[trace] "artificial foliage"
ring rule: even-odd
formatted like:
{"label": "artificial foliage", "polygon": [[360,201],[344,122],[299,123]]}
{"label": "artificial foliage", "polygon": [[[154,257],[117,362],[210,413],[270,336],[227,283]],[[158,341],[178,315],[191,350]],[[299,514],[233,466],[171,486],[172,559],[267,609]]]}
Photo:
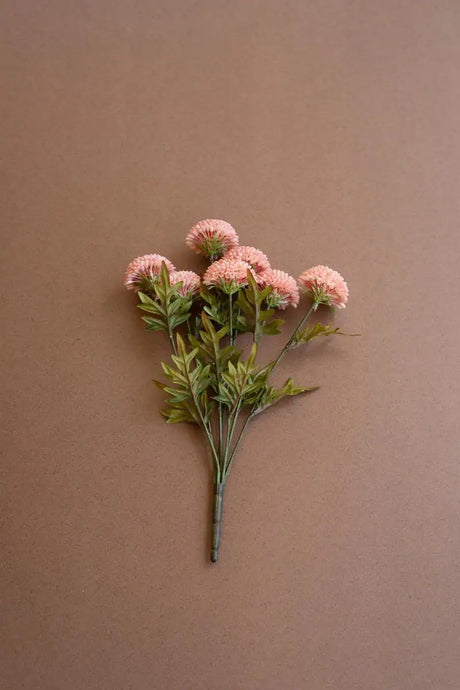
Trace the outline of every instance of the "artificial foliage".
{"label": "artificial foliage", "polygon": [[[345,308],[348,298],[348,287],[340,274],[325,266],[316,266],[303,272],[297,280],[283,271],[272,268],[266,255],[253,247],[240,246],[237,233],[227,221],[207,219],[196,224],[187,235],[186,242],[189,248],[203,256],[207,267],[202,276],[190,271],[177,271],[173,263],[162,255],[148,254],[133,260],[126,271],[125,286],[137,293],[143,321],[149,331],[163,331],[169,339],[172,354],[167,362],[161,362],[162,378],[153,382],[166,394],[162,414],[168,424],[189,423],[200,427],[208,446],[214,487],[211,546],[211,562],[218,560],[221,535],[224,490],[243,438],[252,419],[283,399],[311,393],[319,387],[298,385],[290,376],[280,388],[273,385],[272,375],[282,358],[291,350],[308,345],[313,339],[345,334],[333,323],[307,323],[320,304],[327,305],[334,318],[336,309]],[[259,360],[259,344],[262,338],[282,334],[284,322],[282,314],[286,308],[296,308],[300,304],[301,318],[274,360],[264,363]]]}

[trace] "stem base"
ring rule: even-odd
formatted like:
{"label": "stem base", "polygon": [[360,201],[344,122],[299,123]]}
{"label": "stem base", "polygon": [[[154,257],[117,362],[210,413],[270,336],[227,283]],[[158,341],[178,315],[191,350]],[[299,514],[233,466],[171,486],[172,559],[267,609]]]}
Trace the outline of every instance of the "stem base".
{"label": "stem base", "polygon": [[212,537],[211,560],[212,563],[217,562],[218,558],[220,542],[222,517],[223,501],[223,496],[225,484],[223,483],[216,483],[214,487],[213,519],[212,520]]}

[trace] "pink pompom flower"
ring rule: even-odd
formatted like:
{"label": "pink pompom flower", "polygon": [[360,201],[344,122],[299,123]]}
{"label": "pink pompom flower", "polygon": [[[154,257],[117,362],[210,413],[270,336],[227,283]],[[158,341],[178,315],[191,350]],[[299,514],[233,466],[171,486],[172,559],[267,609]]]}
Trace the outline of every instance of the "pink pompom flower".
{"label": "pink pompom flower", "polygon": [[318,265],[305,271],[300,275],[298,280],[299,284],[304,291],[312,297],[317,304],[324,304],[334,308],[345,308],[349,294],[348,286],[343,277],[336,271],[326,266]]}
{"label": "pink pompom flower", "polygon": [[268,258],[262,251],[250,246],[237,246],[230,250],[225,254],[225,258],[230,259],[238,259],[247,262],[253,270],[256,277],[271,267]]}
{"label": "pink pompom flower", "polygon": [[227,294],[232,294],[236,292],[241,288],[248,285],[247,272],[252,269],[247,262],[236,259],[235,260],[224,258],[212,263],[206,271],[203,277],[203,283],[209,287],[217,287]]}
{"label": "pink pompom flower", "polygon": [[287,273],[281,270],[269,268],[261,274],[259,283],[262,288],[269,286],[273,289],[267,299],[268,304],[270,307],[284,310],[289,306],[296,308],[299,302],[299,290],[295,279]]}
{"label": "pink pompom flower", "polygon": [[124,284],[127,289],[139,291],[146,288],[150,284],[156,280],[160,274],[163,262],[166,264],[167,269],[171,272],[175,271],[175,267],[172,262],[162,255],[156,254],[147,254],[136,258],[129,264],[125,274]]}
{"label": "pink pompom flower", "polygon": [[183,284],[178,289],[178,294],[184,297],[191,297],[199,293],[201,286],[201,279],[199,275],[192,271],[175,271],[170,274],[170,284],[174,285],[180,282]]}
{"label": "pink pompom flower", "polygon": [[228,222],[218,219],[205,219],[194,225],[189,232],[186,238],[186,245],[193,251],[201,254],[213,261],[220,258],[227,252],[239,244],[239,239],[235,230]]}

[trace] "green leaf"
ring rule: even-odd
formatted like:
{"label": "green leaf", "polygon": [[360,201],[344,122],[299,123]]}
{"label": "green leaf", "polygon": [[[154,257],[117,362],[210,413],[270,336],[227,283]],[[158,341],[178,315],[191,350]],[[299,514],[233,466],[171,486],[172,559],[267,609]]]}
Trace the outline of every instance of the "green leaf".
{"label": "green leaf", "polygon": [[275,312],[275,311],[274,307],[266,310],[260,310],[259,315],[259,319],[262,323],[266,321],[273,316]]}
{"label": "green leaf", "polygon": [[142,292],[138,292],[140,303],[137,305],[139,309],[153,315],[153,320],[142,317],[148,325],[149,330],[164,330],[170,334],[180,325],[186,322],[190,317],[193,300],[182,296],[178,294],[179,284],[171,285],[170,280],[169,273],[165,263],[163,262],[159,278],[153,282],[153,290],[155,299]]}
{"label": "green leaf", "polygon": [[254,367],[255,360],[257,355],[258,348],[257,343],[253,343],[246,365],[246,371],[249,373]]}
{"label": "green leaf", "polygon": [[190,408],[181,403],[176,405],[167,405],[161,410],[161,414],[166,418],[166,422],[172,424],[185,422],[192,423],[199,423],[190,409]]}
{"label": "green leaf", "polygon": [[281,333],[281,327],[284,323],[284,320],[279,318],[273,319],[268,323],[264,323],[262,327],[262,331],[263,335],[277,335]]}
{"label": "green leaf", "polygon": [[320,336],[328,336],[337,334],[341,334],[339,327],[333,327],[332,324],[324,325],[320,323],[310,325],[302,331],[301,331],[295,336],[293,345],[294,347],[300,344],[305,344],[309,342],[313,339]]}
{"label": "green leaf", "polygon": [[249,319],[254,320],[254,305],[249,302],[247,295],[247,291],[240,290],[237,295],[236,303],[239,308]]}
{"label": "green leaf", "polygon": [[257,353],[257,344],[253,343],[248,359],[244,362],[239,359],[239,356],[232,361],[232,358],[228,360],[226,367],[221,373],[221,379],[218,386],[218,392],[214,399],[228,407],[232,413],[238,408],[243,405],[248,404],[246,399],[248,391],[253,382],[253,377],[255,373],[255,361]]}
{"label": "green leaf", "polygon": [[260,394],[256,404],[257,406],[256,415],[271,406],[286,396],[294,396],[315,391],[320,387],[301,387],[295,386],[292,378],[289,378],[281,389],[277,389],[271,386],[265,386],[265,390]]}
{"label": "green leaf", "polygon": [[171,286],[170,283],[169,271],[168,269],[165,261],[163,261],[160,273],[161,282],[164,287],[167,288]]}
{"label": "green leaf", "polygon": [[183,313],[178,315],[171,318],[170,321],[171,330],[175,330],[178,326],[185,322],[190,318],[191,314],[192,313]]}
{"label": "green leaf", "polygon": [[247,277],[248,281],[248,286],[245,290],[241,290],[238,294],[236,302],[239,312],[235,320],[237,329],[244,332],[248,331],[253,333],[254,341],[258,342],[263,335],[274,335],[280,333],[279,327],[284,323],[283,320],[273,318],[276,312],[275,308],[267,307],[267,301],[272,291],[271,287],[260,289],[251,271],[248,271]]}
{"label": "green leaf", "polygon": [[200,396],[200,405],[203,410],[205,419],[209,421],[215,408],[215,401],[209,398],[208,390],[204,390]]}
{"label": "green leaf", "polygon": [[203,308],[205,312],[213,322],[223,327],[227,323],[228,317],[228,301],[220,291],[212,291],[204,288],[200,293],[201,298],[205,304]]}
{"label": "green leaf", "polygon": [[182,337],[178,333],[176,337],[177,349],[177,355],[171,355],[171,359],[174,366],[161,362],[162,369],[172,385],[157,381],[153,382],[169,396],[163,414],[169,423],[177,423],[183,421],[192,421],[203,426],[214,408],[214,402],[209,399],[207,391],[212,381],[210,364],[204,364],[196,358],[199,353],[199,347],[194,347],[188,351]]}
{"label": "green leaf", "polygon": [[156,387],[160,388],[159,389],[164,391],[167,385],[162,382],[155,379],[152,379],[152,380]]}
{"label": "green leaf", "polygon": [[159,319],[154,318],[145,316],[141,316],[142,320],[147,323],[148,327],[148,330],[157,331],[155,330],[160,330],[164,329],[164,325],[162,321]]}
{"label": "green leaf", "polygon": [[140,291],[137,294],[142,304],[150,305],[148,304],[155,304],[153,299],[144,293]]}
{"label": "green leaf", "polygon": [[[184,341],[180,333],[176,333],[176,339],[177,349],[180,358],[183,358],[186,354],[186,350]],[[173,356],[172,359],[174,360],[179,358]]]}

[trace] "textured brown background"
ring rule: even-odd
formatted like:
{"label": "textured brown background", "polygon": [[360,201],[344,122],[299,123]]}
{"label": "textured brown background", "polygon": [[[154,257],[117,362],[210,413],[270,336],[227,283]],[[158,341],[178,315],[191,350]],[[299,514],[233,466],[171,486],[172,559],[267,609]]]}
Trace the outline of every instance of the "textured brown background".
{"label": "textured brown background", "polygon": [[[455,0],[232,2],[5,0],[2,10],[5,102],[4,147],[7,164],[2,277],[7,285],[2,306],[6,348],[4,367],[5,467],[2,646],[4,690],[448,690],[460,687],[460,576],[460,470],[458,456],[459,260],[460,86],[460,4]],[[295,370],[299,382],[322,385],[318,393],[272,410],[253,424],[228,485],[223,543],[218,567],[208,564],[209,479],[204,449],[192,427],[166,427],[158,414],[162,396],[150,382],[168,348],[162,338],[144,332],[133,298],[120,287],[125,266],[132,257],[156,250],[183,267],[200,265],[184,248],[183,238],[190,225],[204,217],[222,217],[235,224],[245,243],[262,247],[278,266],[295,274],[315,263],[328,263],[346,275],[351,291],[350,307],[337,318],[344,329],[362,332],[362,338],[328,340],[284,361],[279,378]]]}

